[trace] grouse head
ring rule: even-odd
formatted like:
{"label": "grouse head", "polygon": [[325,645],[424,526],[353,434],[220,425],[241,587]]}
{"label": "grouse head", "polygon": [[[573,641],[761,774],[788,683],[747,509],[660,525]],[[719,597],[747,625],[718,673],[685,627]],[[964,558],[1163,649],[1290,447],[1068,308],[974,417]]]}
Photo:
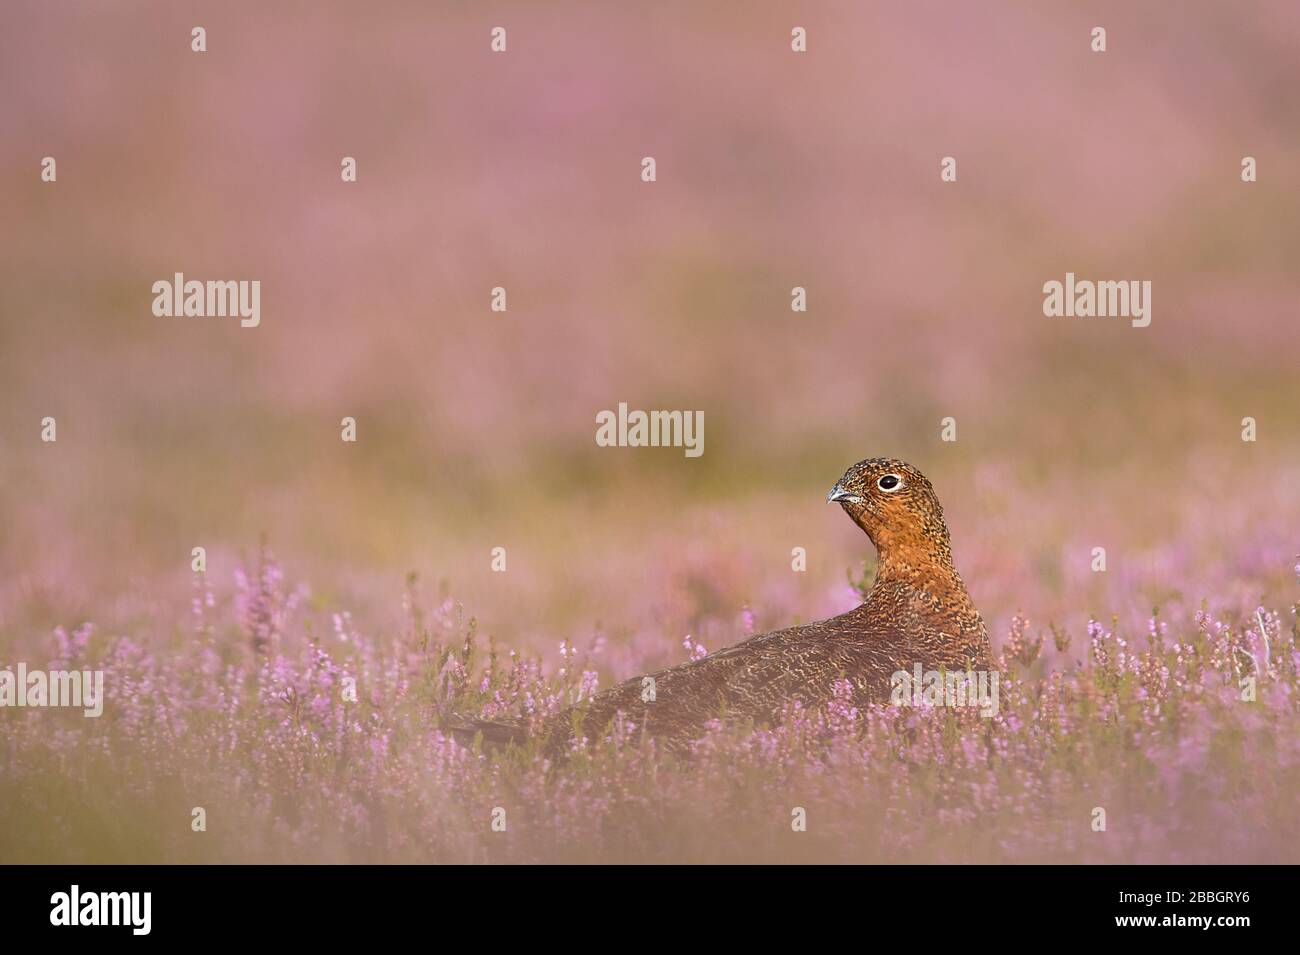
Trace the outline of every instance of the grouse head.
{"label": "grouse head", "polygon": [[929,481],[919,470],[900,460],[888,458],[871,458],[853,465],[828,493],[827,501],[838,503],[869,537],[879,553],[882,571],[896,571],[908,575],[952,568],[949,534],[938,499]]}

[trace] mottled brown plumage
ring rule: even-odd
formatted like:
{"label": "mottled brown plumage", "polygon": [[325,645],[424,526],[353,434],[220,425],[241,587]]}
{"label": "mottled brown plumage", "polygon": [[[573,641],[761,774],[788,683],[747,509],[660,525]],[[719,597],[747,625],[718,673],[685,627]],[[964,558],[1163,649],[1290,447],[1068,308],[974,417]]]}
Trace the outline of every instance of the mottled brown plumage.
{"label": "mottled brown plumage", "polygon": [[[775,722],[786,704],[796,697],[809,707],[828,702],[838,679],[850,680],[856,705],[889,701],[891,674],[921,664],[925,670],[989,669],[990,651],[985,626],[952,562],[949,535],[938,500],[928,480],[916,469],[898,459],[874,458],[855,464],[831,490],[827,500],[837,502],[874,543],[880,558],[875,581],[864,602],[851,611],[823,621],[762,634],[693,661],[653,673],[654,700],[645,701],[646,678],[635,677],[555,716],[545,726],[542,750],[554,755],[566,751],[577,730],[594,743],[620,711],[637,727],[678,750],[701,734],[707,722],[718,717],[761,724]],[[488,744],[523,743],[527,736],[518,724],[482,721],[455,728],[463,739],[481,733]]]}

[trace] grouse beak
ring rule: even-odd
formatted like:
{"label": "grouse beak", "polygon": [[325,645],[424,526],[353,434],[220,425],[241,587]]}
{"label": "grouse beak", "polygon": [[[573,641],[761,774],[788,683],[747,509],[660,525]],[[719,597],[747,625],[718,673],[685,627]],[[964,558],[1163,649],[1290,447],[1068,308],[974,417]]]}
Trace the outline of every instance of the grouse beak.
{"label": "grouse beak", "polygon": [[844,489],[841,484],[838,483],[832,487],[827,496],[827,503],[841,502],[860,503],[862,498]]}

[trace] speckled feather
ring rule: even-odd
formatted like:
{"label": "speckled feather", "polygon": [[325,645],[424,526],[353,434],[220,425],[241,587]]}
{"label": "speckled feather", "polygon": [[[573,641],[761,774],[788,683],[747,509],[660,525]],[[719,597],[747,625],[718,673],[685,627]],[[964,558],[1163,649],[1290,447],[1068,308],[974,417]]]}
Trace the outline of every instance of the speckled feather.
{"label": "speckled feather", "polygon": [[[715,717],[761,725],[776,721],[787,704],[796,697],[809,707],[830,701],[836,681],[850,680],[856,705],[889,700],[891,675],[920,663],[924,669],[989,669],[990,651],[985,626],[952,562],[948,531],[938,499],[929,482],[918,470],[897,459],[875,458],[853,465],[829,494],[870,537],[880,557],[876,578],[864,602],[854,610],[826,620],[758,635],[694,661],[653,673],[655,700],[644,702],[645,677],[635,677],[551,718],[543,731],[542,750],[553,756],[564,753],[577,732],[593,741],[600,737],[620,710],[641,732],[648,733],[672,750],[682,750]],[[488,745],[523,744],[528,739],[520,724],[476,721],[451,727],[465,741],[480,733]]]}

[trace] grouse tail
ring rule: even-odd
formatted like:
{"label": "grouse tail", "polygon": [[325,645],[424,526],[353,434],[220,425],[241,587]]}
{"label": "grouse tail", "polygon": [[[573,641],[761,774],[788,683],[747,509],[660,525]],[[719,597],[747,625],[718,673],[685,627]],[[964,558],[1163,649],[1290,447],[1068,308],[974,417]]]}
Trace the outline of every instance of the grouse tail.
{"label": "grouse tail", "polygon": [[491,750],[525,746],[529,738],[526,727],[518,724],[502,721],[477,719],[465,720],[448,719],[445,725],[459,744],[470,749],[481,736],[483,748]]}

